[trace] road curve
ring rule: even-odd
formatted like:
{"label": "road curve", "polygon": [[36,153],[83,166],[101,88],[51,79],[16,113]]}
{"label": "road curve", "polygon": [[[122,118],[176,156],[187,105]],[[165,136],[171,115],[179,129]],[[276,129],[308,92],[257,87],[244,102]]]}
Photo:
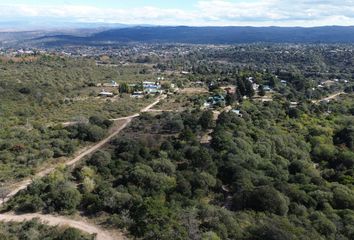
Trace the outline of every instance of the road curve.
{"label": "road curve", "polygon": [[96,240],[123,240],[127,239],[123,235],[117,233],[114,237],[113,234],[83,220],[79,221],[60,216],[46,215],[36,213],[34,214],[15,215],[11,213],[7,214],[0,214],[0,221],[5,222],[20,222],[27,221],[31,220],[35,218],[39,219],[41,223],[52,226],[65,226],[75,228],[89,234],[96,234]]}
{"label": "road curve", "polygon": [[[103,240],[124,239],[123,236],[120,238],[113,237],[107,232],[94,225],[81,221],[76,221],[62,217],[48,215],[34,214],[19,215],[7,214],[0,214],[0,221],[11,221],[20,222],[29,220],[34,218],[38,218],[45,222],[49,225],[65,225],[76,228],[88,233],[92,234],[97,233],[97,240]],[[69,161],[65,162],[65,166],[71,166],[75,164],[85,157],[95,152],[102,147],[123,130],[132,120],[140,115],[140,113],[137,113],[130,116],[117,119],[116,120],[121,120],[124,122],[117,128],[113,129],[112,133],[99,142],[82,150],[78,155]],[[12,190],[6,195],[6,197],[0,200],[0,206],[1,206],[12,198],[12,197],[32,183],[33,179],[26,179],[8,188]],[[33,177],[43,177],[54,171],[55,167],[51,167],[46,169],[35,174]],[[163,95],[157,98],[157,100],[141,110],[140,112],[146,112],[160,102],[160,100],[167,96]]]}
{"label": "road curve", "polygon": [[[88,147],[84,149],[75,157],[71,160],[64,163],[67,166],[71,166],[80,161],[82,158],[95,152],[102,147],[118,134],[125,128],[126,128],[132,120],[141,114],[137,113],[130,116],[120,118],[115,120],[120,120],[124,121],[121,126],[113,130],[113,132],[102,140],[95,144]],[[12,197],[32,183],[32,179],[27,179],[16,184],[12,187],[10,187],[11,191],[4,199],[0,200],[0,206],[6,202]],[[32,177],[43,177],[54,171],[55,167],[50,167],[37,173]],[[162,95],[155,101],[146,107],[145,107],[139,112],[146,112],[160,102],[160,100],[165,98],[167,96]]]}

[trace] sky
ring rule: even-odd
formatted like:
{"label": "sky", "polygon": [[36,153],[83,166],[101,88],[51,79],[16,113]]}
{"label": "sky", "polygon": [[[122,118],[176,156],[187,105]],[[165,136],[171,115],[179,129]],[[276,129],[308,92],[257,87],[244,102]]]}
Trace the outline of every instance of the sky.
{"label": "sky", "polygon": [[163,25],[215,26],[301,26],[306,27],[331,25],[354,26],[354,0],[5,0],[0,0],[0,22],[6,22],[30,19],[30,20],[47,21],[88,23],[92,22],[107,23],[116,23],[140,25],[140,24]]}

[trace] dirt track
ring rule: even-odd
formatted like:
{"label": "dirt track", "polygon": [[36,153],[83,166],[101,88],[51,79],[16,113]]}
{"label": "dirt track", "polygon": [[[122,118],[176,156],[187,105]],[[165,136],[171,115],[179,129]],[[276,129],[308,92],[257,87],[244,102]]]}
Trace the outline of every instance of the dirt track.
{"label": "dirt track", "polygon": [[[96,226],[87,223],[83,221],[75,221],[62,217],[53,216],[49,215],[33,214],[22,215],[4,214],[0,214],[0,221],[16,221],[16,222],[28,220],[36,217],[48,223],[48,225],[67,225],[81,230],[90,234],[97,233],[97,240],[125,239],[123,237],[119,238],[113,236]],[[85,157],[93,153],[102,147],[123,130],[132,120],[141,114],[137,113],[130,116],[117,119],[114,120],[118,121],[122,121],[121,124],[117,124],[114,128],[111,129],[111,134],[99,142],[86,148],[81,150],[76,157],[64,163],[67,166],[71,166],[75,164]],[[4,199],[0,200],[0,206],[9,201],[12,197],[32,183],[32,179],[26,179],[10,187],[11,190]],[[47,175],[53,171],[56,167],[50,167],[35,174],[33,177],[43,177]],[[164,94],[154,102],[141,110],[140,112],[146,112],[160,102],[161,99],[165,98]]]}
{"label": "dirt track", "polygon": [[91,234],[96,234],[96,240],[119,240],[128,239],[121,234],[117,233],[113,234],[83,220],[78,221],[66,218],[61,216],[45,215],[35,213],[37,214],[26,214],[22,215],[6,214],[0,214],[0,221],[7,222],[19,222],[28,221],[32,219],[37,218],[44,224],[52,226],[66,226],[78,229],[84,232]]}
{"label": "dirt track", "polygon": [[323,98],[319,100],[314,100],[311,102],[317,104],[323,101],[328,101],[337,97],[343,94],[345,94],[345,92],[337,92],[339,93],[335,93],[327,97]]}

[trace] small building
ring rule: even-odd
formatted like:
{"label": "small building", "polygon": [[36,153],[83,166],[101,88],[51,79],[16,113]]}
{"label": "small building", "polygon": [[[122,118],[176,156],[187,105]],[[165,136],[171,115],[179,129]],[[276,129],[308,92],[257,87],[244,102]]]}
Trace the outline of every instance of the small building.
{"label": "small building", "polygon": [[136,91],[132,93],[131,96],[133,98],[143,98],[144,96],[144,92],[142,91]]}
{"label": "small building", "polygon": [[99,96],[106,97],[112,97],[115,95],[113,93],[106,91],[103,89],[99,94]]}
{"label": "small building", "polygon": [[234,113],[237,115],[237,116],[242,118],[243,116],[240,110],[236,109],[230,111]]}
{"label": "small building", "polygon": [[280,80],[281,84],[286,85],[287,85],[287,81],[285,80]]}
{"label": "small building", "polygon": [[298,106],[298,102],[290,102],[290,108],[296,108]]}
{"label": "small building", "polygon": [[161,94],[162,92],[162,90],[155,88],[145,88],[144,91],[145,94]]}
{"label": "small building", "polygon": [[138,85],[136,84],[129,84],[127,85],[131,88],[134,88]]}
{"label": "small building", "polygon": [[205,103],[204,102],[204,107],[209,107],[220,106],[224,106],[226,102],[224,97],[221,95],[214,95],[213,97],[209,97]]}
{"label": "small building", "polygon": [[160,83],[156,82],[150,82],[147,81],[143,82],[143,89],[144,93],[149,94],[161,94],[162,92]]}

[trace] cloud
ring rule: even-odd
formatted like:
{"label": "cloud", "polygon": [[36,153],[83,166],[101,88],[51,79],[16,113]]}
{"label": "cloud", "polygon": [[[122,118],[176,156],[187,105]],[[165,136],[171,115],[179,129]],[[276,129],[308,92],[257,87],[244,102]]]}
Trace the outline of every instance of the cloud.
{"label": "cloud", "polygon": [[310,26],[333,25],[354,25],[354,0],[342,0],[339,5],[337,0],[299,0],[295,2],[291,0],[243,0],[239,1],[219,0],[200,0],[189,10],[184,10],[176,8],[161,8],[154,6],[143,6],[136,8],[127,9],[117,8],[103,8],[86,5],[60,5],[55,6],[51,5],[44,5],[38,6],[27,4],[0,4],[0,15],[2,19],[15,19],[18,17],[44,17],[62,19],[70,19],[81,22],[97,22],[139,24],[174,25],[235,25],[268,26],[272,25],[281,26]]}

